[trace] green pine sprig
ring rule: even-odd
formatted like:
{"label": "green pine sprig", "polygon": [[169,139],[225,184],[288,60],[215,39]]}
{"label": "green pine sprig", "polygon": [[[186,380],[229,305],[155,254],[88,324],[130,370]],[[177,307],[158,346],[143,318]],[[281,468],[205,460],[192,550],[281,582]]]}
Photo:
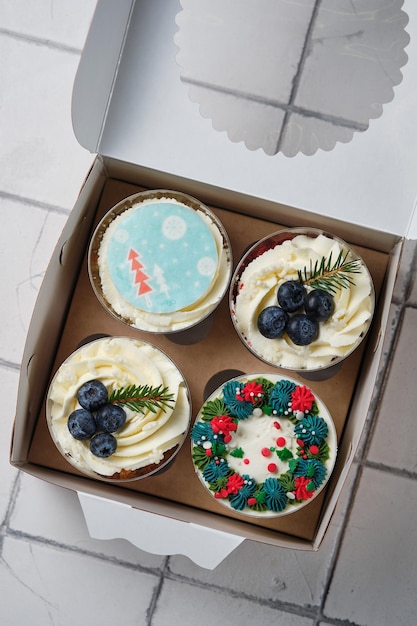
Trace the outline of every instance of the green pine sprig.
{"label": "green pine sprig", "polygon": [[113,390],[109,396],[108,400],[109,404],[115,404],[124,406],[134,411],[138,411],[144,413],[146,409],[154,413],[159,409],[165,410],[167,408],[173,408],[170,406],[174,401],[174,393],[168,393],[168,388],[161,385],[157,387],[153,387],[148,385],[130,385],[126,387]]}
{"label": "green pine sprig", "polygon": [[338,255],[337,259],[333,261],[331,252],[328,258],[322,257],[321,261],[316,260],[313,266],[311,259],[309,270],[305,266],[303,270],[298,270],[298,277],[300,282],[311,287],[324,290],[333,295],[340,289],[346,288],[356,285],[351,275],[361,273],[361,263],[360,259],[347,260],[349,253],[341,250]]}

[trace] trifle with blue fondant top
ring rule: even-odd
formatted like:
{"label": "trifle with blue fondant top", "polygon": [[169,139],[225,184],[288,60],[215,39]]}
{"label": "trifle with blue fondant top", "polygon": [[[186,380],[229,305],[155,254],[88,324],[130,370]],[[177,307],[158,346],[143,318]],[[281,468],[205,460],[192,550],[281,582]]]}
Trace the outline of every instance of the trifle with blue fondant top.
{"label": "trifle with blue fondant top", "polygon": [[175,332],[195,325],[209,315],[219,303],[227,289],[231,274],[231,253],[227,234],[217,217],[205,206],[190,196],[176,192],[160,190],[135,194],[117,205],[106,215],[98,227],[92,241],[97,250],[97,273],[95,287],[99,278],[99,295],[112,313],[128,324],[141,330],[152,332]]}

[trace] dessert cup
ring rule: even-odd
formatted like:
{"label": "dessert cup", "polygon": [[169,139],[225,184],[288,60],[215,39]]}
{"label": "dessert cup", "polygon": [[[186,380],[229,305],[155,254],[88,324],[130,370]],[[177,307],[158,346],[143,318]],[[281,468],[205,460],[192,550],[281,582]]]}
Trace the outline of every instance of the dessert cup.
{"label": "dessert cup", "polygon": [[[236,332],[247,348],[258,358],[269,365],[298,372],[305,377],[325,378],[332,374],[363,340],[371,324],[375,303],[373,282],[365,263],[352,247],[338,237],[317,229],[295,228],[276,232],[255,243],[240,260],[232,278],[229,295],[230,313]],[[288,281],[303,284],[304,292],[302,303],[299,308],[287,313],[285,329],[273,337],[266,337],[259,328],[259,315],[268,307],[281,307],[278,301],[278,289]],[[308,344],[300,345],[300,336],[296,342],[288,336],[289,320],[301,314],[301,323],[312,314],[305,308],[305,299],[314,290],[319,289],[327,292],[331,297],[333,309],[327,320],[314,322],[316,330],[315,338]],[[316,279],[325,277],[325,282],[315,283],[312,277],[317,274]]]}
{"label": "dessert cup", "polygon": [[[46,419],[51,436],[59,451],[70,464],[85,475],[99,480],[116,482],[136,480],[161,471],[171,463],[181,447],[188,431],[191,417],[191,402],[188,386],[178,368],[165,353],[144,341],[126,337],[105,337],[83,345],[70,355],[56,371],[49,388],[46,404]],[[99,406],[86,406],[86,399],[79,396],[80,389],[85,388],[90,381],[104,385],[108,396]],[[93,417],[94,425],[93,432],[79,434],[70,429],[70,416],[84,408]],[[116,406],[125,412],[125,422],[112,429],[100,419],[99,412],[104,404],[106,408]],[[98,435],[103,436],[103,432],[111,434],[115,441],[116,450],[111,453],[102,449],[93,448],[93,439]]]}
{"label": "dessert cup", "polygon": [[90,245],[88,259],[90,281],[97,297],[103,306],[119,321],[145,332],[166,334],[183,332],[201,323],[214,311],[227,291],[232,273],[232,256],[228,236],[222,224],[212,211],[199,201],[183,193],[166,190],[152,190],[135,194],[116,204],[103,218],[95,230]]}
{"label": "dessert cup", "polygon": [[230,510],[252,518],[278,517],[294,513],[310,503],[323,490],[331,475],[337,455],[337,435],[330,413],[318,396],[307,387],[292,379],[282,375],[257,373],[239,376],[231,379],[218,388],[206,401],[200,410],[191,431],[192,456],[196,472],[202,484],[210,495]]}

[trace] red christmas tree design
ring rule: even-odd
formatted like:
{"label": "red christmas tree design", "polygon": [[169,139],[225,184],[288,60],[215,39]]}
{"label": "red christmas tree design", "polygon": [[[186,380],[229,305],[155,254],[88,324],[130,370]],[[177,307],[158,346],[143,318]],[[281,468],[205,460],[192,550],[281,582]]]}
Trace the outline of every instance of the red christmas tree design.
{"label": "red christmas tree design", "polygon": [[138,296],[144,295],[152,291],[152,287],[145,282],[148,281],[150,277],[143,271],[142,271],[144,267],[140,261],[138,260],[140,255],[134,250],[130,248],[128,259],[131,263],[131,271],[135,272],[135,276],[134,283],[138,285]]}

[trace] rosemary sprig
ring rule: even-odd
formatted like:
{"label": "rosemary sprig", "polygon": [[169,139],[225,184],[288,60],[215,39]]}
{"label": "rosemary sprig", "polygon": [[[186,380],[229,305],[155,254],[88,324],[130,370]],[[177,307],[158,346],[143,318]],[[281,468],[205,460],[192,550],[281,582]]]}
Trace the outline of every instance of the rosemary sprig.
{"label": "rosemary sprig", "polygon": [[122,405],[127,407],[134,411],[138,411],[144,413],[145,408],[146,409],[156,414],[156,409],[162,409],[171,408],[170,404],[174,402],[174,393],[168,393],[168,388],[161,385],[157,387],[152,387],[148,385],[131,385],[126,387],[113,390],[109,396],[108,403],[113,404]]}
{"label": "rosemary sprig", "polygon": [[298,277],[300,282],[311,287],[325,290],[333,296],[338,289],[347,288],[355,283],[353,279],[350,275],[361,273],[361,263],[360,259],[347,260],[349,253],[341,250],[335,262],[333,262],[331,252],[328,258],[322,257],[321,261],[316,260],[314,267],[311,259],[309,269],[298,270]]}

